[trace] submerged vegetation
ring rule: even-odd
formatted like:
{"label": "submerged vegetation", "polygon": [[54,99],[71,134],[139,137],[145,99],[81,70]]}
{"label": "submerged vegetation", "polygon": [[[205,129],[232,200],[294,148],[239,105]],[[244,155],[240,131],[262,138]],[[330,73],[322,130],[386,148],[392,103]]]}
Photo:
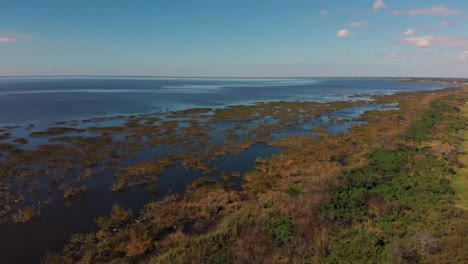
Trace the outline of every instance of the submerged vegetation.
{"label": "submerged vegetation", "polygon": [[[465,207],[466,191],[463,187],[466,183],[466,141],[468,87],[430,92],[418,92],[372,97],[378,103],[398,102],[399,109],[387,111],[367,111],[360,119],[364,124],[351,128],[349,133],[331,134],[319,128],[305,135],[277,137],[268,141],[269,145],[280,146],[285,150],[267,159],[257,157],[255,170],[246,173],[240,191],[226,183],[234,179],[227,173],[223,173],[222,182],[210,177],[200,178],[191,184],[184,195],[170,195],[159,201],[150,202],[136,215],[118,206],[113,207],[111,216],[97,219],[99,231],[73,236],[61,254],[47,256],[43,261],[47,263],[102,263],[106,262],[181,263],[455,263],[462,263],[468,259],[468,212]],[[301,115],[322,115],[327,112],[315,112],[298,103],[290,105],[292,110],[276,113],[280,103],[264,110],[260,104],[256,116],[249,107],[234,107],[235,112],[215,111],[212,119],[233,120],[250,121],[258,115],[280,116],[281,126],[294,125]],[[126,175],[150,177],[159,172],[159,160],[128,169]],[[186,157],[188,167],[197,167],[201,162]],[[276,125],[270,123],[264,127]]]}

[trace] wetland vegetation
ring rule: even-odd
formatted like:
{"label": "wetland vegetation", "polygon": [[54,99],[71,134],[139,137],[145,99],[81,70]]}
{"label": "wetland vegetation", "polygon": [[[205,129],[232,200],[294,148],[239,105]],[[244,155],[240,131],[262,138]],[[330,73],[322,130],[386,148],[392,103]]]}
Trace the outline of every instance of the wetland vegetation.
{"label": "wetland vegetation", "polygon": [[[31,141],[39,137],[44,143],[32,148],[27,148],[29,140],[25,138],[15,138],[0,145],[3,156],[0,168],[2,184],[1,216],[5,222],[8,216],[24,207],[39,206],[50,199],[51,193],[60,191],[65,199],[86,192],[90,179],[106,172],[114,175],[114,181],[108,188],[114,191],[123,191],[130,187],[153,183],[165,169],[181,164],[186,170],[199,170],[209,175],[219,170],[213,164],[217,157],[229,155],[236,155],[257,143],[268,143],[279,137],[281,132],[290,129],[305,127],[312,136],[312,129],[321,117],[328,115],[337,110],[368,104],[368,101],[342,102],[329,103],[299,102],[283,102],[261,103],[248,106],[234,106],[222,109],[193,109],[161,113],[93,119],[80,121],[58,122],[61,126],[49,128],[43,131],[33,131],[29,133]],[[110,120],[117,121],[121,125],[109,126],[93,126]],[[335,118],[332,122],[344,122]],[[87,123],[94,124],[87,127]]]}
{"label": "wetland vegetation", "polygon": [[[183,193],[171,193],[148,203],[136,212],[115,203],[106,216],[95,219],[96,229],[87,233],[73,235],[61,253],[51,252],[41,260],[45,263],[272,263],[417,263],[452,263],[467,260],[468,213],[466,209],[466,180],[464,145],[467,116],[468,86],[434,91],[407,92],[390,95],[359,96],[357,100],[324,103],[312,102],[273,102],[231,106],[217,109],[203,108],[148,114],[56,122],[58,126],[38,131],[33,127],[28,127],[29,137],[14,137],[9,134],[14,128],[2,128],[4,136],[0,140],[0,217],[6,222],[22,223],[35,220],[56,199],[63,199],[68,206],[74,206],[75,198],[85,194],[102,175],[112,175],[112,180],[106,184],[107,191],[119,193],[143,186],[147,192],[159,193],[157,180],[168,169],[179,166],[188,171],[197,171],[201,176],[194,180]],[[220,160],[241,155],[259,144],[276,149],[271,156],[258,156],[251,170],[244,172],[216,166]],[[342,110],[362,108],[363,112],[356,115],[338,115]],[[38,139],[37,146],[27,147]]]}

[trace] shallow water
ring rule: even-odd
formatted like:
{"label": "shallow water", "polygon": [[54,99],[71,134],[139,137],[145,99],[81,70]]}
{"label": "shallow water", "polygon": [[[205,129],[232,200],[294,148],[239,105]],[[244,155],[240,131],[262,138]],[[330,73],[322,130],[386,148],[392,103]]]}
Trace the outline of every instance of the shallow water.
{"label": "shallow water", "polygon": [[[356,100],[355,94],[385,94],[401,91],[426,90],[442,88],[442,84],[398,82],[386,79],[330,79],[312,78],[290,79],[200,79],[123,78],[0,78],[0,125],[17,124],[21,126],[8,130],[15,137],[23,137],[31,140],[23,148],[34,148],[43,144],[50,144],[49,137],[29,138],[31,132],[45,130],[59,121],[69,121],[75,119],[87,119],[98,116],[129,115],[139,113],[149,113],[198,107],[223,107],[230,105],[269,101],[291,100],[328,102],[340,100]],[[65,200],[57,189],[50,194],[51,201],[42,210],[42,216],[28,223],[18,224],[7,222],[0,225],[0,263],[35,263],[48,252],[60,251],[73,234],[95,231],[94,219],[100,216],[108,215],[113,204],[117,203],[132,209],[137,214],[139,209],[149,201],[159,199],[170,193],[184,193],[188,184],[205,175],[201,170],[186,170],[180,163],[165,170],[154,183],[140,187],[132,187],[122,192],[113,192],[109,190],[114,180],[115,168],[111,168],[84,182],[89,188],[87,192]],[[388,110],[395,105],[370,104],[339,110],[297,126],[280,129],[271,134],[274,138],[290,135],[310,135],[314,127],[325,126],[333,134],[344,133],[363,122],[353,120],[368,110]],[[236,155],[231,154],[215,158],[213,165],[219,169],[212,176],[219,180],[223,171],[244,173],[254,169],[256,156],[266,158],[280,152],[281,148],[269,146],[264,143],[258,143]],[[120,165],[125,166],[181,150],[177,148],[148,148],[138,152],[137,157],[125,161]],[[123,118],[74,122],[77,128],[116,126],[123,125]],[[234,126],[235,122],[222,121],[216,123],[216,128],[208,133],[213,136],[211,143],[223,142],[222,130]],[[242,177],[233,179],[236,188],[240,187]],[[148,186],[157,186],[159,193],[151,193]],[[66,135],[90,135],[89,132],[79,133],[72,132]],[[251,122],[274,121],[267,118]],[[343,119],[343,122],[331,122],[335,118]],[[73,120],[62,126],[71,126]],[[45,178],[40,184],[48,185]]]}
{"label": "shallow water", "polygon": [[[117,203],[126,208],[131,208],[137,216],[143,205],[153,200],[159,199],[170,193],[184,194],[187,186],[195,180],[206,175],[202,171],[192,170],[187,171],[179,165],[165,170],[155,183],[150,186],[157,186],[159,192],[155,194],[149,191],[149,186],[133,187],[123,192],[114,192],[109,189],[109,185],[113,180],[112,174],[108,172],[90,180],[88,192],[71,198],[65,201],[58,192],[52,197],[53,201],[48,205],[44,207],[41,217],[26,223],[16,224],[10,221],[0,225],[0,263],[35,263],[48,252],[60,252],[73,234],[90,232],[97,228],[93,221],[98,217],[109,214],[112,206]],[[256,157],[268,157],[279,152],[281,148],[268,146],[263,143],[257,143],[249,149],[238,155],[228,155],[216,159],[214,165],[229,173],[237,171],[242,174],[254,169]],[[221,177],[221,170],[212,175],[218,181]],[[238,188],[241,178],[235,178],[234,182]]]}

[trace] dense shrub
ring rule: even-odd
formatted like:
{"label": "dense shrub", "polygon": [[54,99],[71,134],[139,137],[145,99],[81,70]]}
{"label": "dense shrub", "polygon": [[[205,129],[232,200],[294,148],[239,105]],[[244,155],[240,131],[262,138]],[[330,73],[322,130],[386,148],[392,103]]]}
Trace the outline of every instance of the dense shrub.
{"label": "dense shrub", "polygon": [[294,230],[294,225],[290,216],[273,216],[268,222],[268,233],[274,238],[276,242],[280,245],[287,243],[289,239],[293,236]]}

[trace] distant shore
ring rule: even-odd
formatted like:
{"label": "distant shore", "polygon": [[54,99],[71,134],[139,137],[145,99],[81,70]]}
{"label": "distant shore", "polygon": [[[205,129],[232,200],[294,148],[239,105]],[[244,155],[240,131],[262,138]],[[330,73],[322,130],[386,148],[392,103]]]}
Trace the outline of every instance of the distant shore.
{"label": "distant shore", "polygon": [[438,83],[457,84],[468,84],[468,78],[394,78],[394,80],[404,82],[431,82]]}

